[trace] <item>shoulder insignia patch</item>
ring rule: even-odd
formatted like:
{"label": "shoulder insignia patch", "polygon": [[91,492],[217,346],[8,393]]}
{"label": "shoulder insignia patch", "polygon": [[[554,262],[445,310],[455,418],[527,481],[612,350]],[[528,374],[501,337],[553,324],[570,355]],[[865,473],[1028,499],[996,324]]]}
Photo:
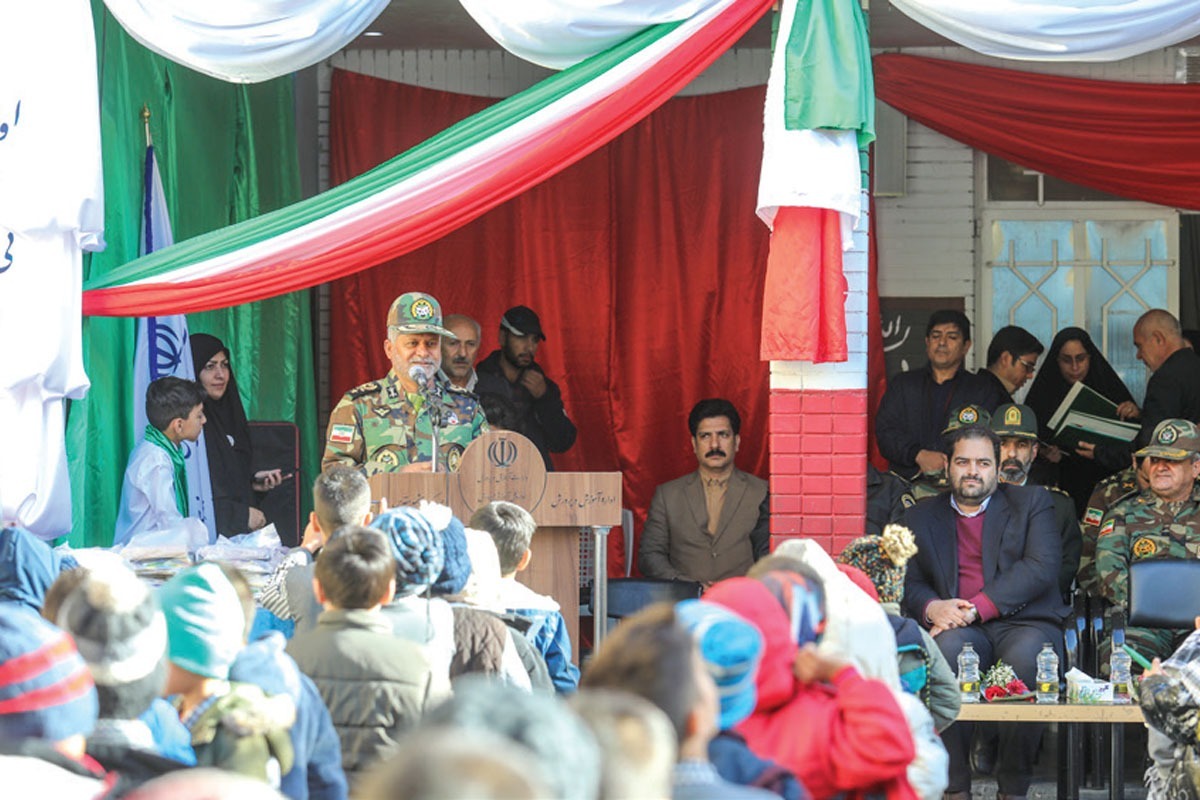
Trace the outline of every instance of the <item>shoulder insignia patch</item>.
{"label": "shoulder insignia patch", "polygon": [[1111,534],[1114,530],[1116,526],[1116,519],[1110,519],[1104,523],[1099,532],[1100,536]]}
{"label": "shoulder insignia patch", "polygon": [[400,463],[399,458],[395,452],[386,449],[378,452],[374,455],[373,459],[380,464],[387,470],[394,470],[400,467]]}
{"label": "shoulder insignia patch", "polygon": [[903,508],[911,508],[916,504],[916,500],[911,493],[905,492],[901,496],[900,500]]}
{"label": "shoulder insignia patch", "polygon": [[1087,508],[1087,509],[1083,519],[1084,524],[1089,525],[1099,525],[1103,518],[1103,513],[1100,509],[1092,507]]}
{"label": "shoulder insignia patch", "polygon": [[1141,537],[1134,542],[1131,549],[1133,555],[1139,558],[1147,558],[1156,554],[1158,550],[1158,545],[1154,540],[1147,537]]}
{"label": "shoulder insignia patch", "polygon": [[357,399],[377,393],[380,388],[379,382],[371,382],[357,387],[349,391],[347,395],[353,399]]}
{"label": "shoulder insignia patch", "polygon": [[461,444],[456,444],[448,447],[445,458],[447,470],[451,472],[457,472],[460,465],[463,452],[465,448]]}
{"label": "shoulder insignia patch", "polygon": [[459,424],[459,419],[456,413],[451,411],[446,414],[443,424],[447,426]]}
{"label": "shoulder insignia patch", "polygon": [[336,424],[331,427],[328,438],[328,442],[340,444],[349,444],[354,441],[355,429],[354,425]]}

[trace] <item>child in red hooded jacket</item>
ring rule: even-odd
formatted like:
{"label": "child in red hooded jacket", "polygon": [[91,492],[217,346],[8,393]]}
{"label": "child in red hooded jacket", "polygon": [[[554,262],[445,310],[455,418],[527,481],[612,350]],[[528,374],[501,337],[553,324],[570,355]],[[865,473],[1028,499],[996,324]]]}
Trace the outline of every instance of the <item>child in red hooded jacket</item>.
{"label": "child in red hooded jacket", "polygon": [[880,681],[864,678],[850,664],[819,654],[815,648],[824,624],[824,590],[814,576],[788,571],[769,571],[758,579],[734,578],[720,582],[704,594],[704,599],[724,606],[755,624],[763,635],[765,648],[757,679],[758,701],[754,713],[736,728],[754,752],[792,770],[817,800],[845,793],[847,799],[883,794],[889,800],[915,800],[916,796],[906,779],[906,770],[916,753],[907,722],[889,687]]}

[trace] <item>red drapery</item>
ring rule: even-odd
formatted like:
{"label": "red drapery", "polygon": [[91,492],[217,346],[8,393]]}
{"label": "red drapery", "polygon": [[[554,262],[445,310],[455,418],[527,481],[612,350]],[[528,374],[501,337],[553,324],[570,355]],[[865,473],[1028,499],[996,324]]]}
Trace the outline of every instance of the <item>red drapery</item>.
{"label": "red drapery", "polygon": [[897,54],[886,54],[874,57],[876,97],[931,128],[984,151],[1047,174],[1129,198],[1192,209],[1200,207],[1200,86],[1108,82],[1038,74]]}
{"label": "red drapery", "polygon": [[[564,470],[621,470],[624,474],[624,505],[634,509],[640,525],[656,485],[696,468],[685,423],[690,406],[705,396],[725,396],[734,402],[744,417],[739,467],[762,476],[767,474],[768,365],[757,358],[768,236],[754,214],[761,149],[762,87],[706,96],[674,99],[601,150],[451,234],[411,254],[333,283],[331,381],[335,401],[347,388],[385,374],[388,365],[383,351],[386,309],[394,297],[407,290],[430,291],[447,312],[469,313],[483,325],[481,358],[496,347],[498,319],[506,308],[521,303],[538,310],[548,337],[537,358],[561,387],[580,435],[574,449],[554,460]],[[407,86],[344,71],[335,71],[331,96],[331,176],[341,183],[489,104],[491,100]],[[615,574],[624,557],[620,535],[610,536],[610,570]]]}

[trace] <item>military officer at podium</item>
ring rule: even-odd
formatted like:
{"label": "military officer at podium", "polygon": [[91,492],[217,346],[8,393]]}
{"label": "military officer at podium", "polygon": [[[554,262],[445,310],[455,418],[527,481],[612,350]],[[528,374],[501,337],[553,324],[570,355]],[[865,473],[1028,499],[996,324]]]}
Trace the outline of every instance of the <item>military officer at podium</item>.
{"label": "military officer at podium", "polygon": [[440,373],[442,337],[456,338],[444,326],[439,301],[426,293],[408,292],[395,299],[389,310],[384,348],[392,367],[384,378],[358,386],[346,393],[331,413],[321,469],[337,464],[359,467],[367,477],[376,473],[430,471],[433,465],[433,438],[436,429],[438,444],[437,470],[455,471],[465,447],[488,428],[475,394],[451,385]]}
{"label": "military officer at podium", "polygon": [[639,547],[639,569],[645,577],[695,581],[708,585],[729,577],[744,575],[751,565],[770,551],[768,482],[737,469],[733,463],[740,441],[740,415],[730,401],[716,398],[699,401],[690,413],[688,422],[699,469],[656,488]]}

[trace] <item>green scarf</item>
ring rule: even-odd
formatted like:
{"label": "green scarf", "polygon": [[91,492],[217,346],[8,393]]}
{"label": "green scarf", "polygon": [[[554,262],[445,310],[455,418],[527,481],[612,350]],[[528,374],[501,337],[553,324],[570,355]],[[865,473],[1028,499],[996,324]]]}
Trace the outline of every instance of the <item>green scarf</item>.
{"label": "green scarf", "polygon": [[189,504],[187,490],[187,480],[184,456],[181,447],[172,442],[165,434],[148,423],[144,435],[146,441],[164,450],[170,457],[174,471],[174,479],[173,486],[175,493],[176,508],[183,517],[189,516]]}

